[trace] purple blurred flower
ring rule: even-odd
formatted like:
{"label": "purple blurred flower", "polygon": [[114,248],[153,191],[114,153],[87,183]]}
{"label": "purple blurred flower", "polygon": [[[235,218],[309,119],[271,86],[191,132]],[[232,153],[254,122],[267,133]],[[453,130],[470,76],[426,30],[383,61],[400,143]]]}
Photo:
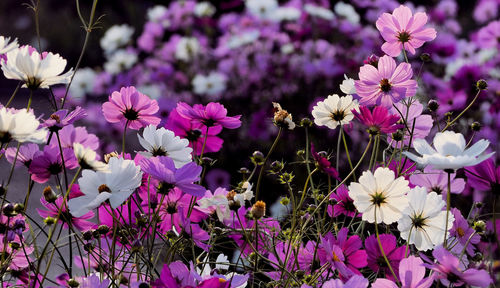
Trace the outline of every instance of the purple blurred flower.
{"label": "purple blurred flower", "polygon": [[[426,167],[423,173],[415,173],[410,176],[410,183],[416,186],[425,187],[429,192],[433,191],[444,196],[446,195],[447,191],[447,186],[448,182],[447,177],[447,173],[441,170],[435,170],[430,167]],[[459,194],[463,191],[465,187],[465,183],[464,179],[460,178],[454,178],[456,177],[455,173],[450,175],[451,185],[451,193],[455,194]]]}
{"label": "purple blurred flower", "polygon": [[17,153],[16,168],[17,167],[23,165],[24,165],[28,168],[29,168],[33,159],[35,155],[39,150],[39,146],[37,144],[29,143],[30,144],[25,144],[21,145],[18,152],[17,152],[17,148],[11,147],[6,149],[5,153],[6,159],[10,162],[8,163],[13,163],[13,162],[16,157],[16,151]]}
{"label": "purple blurred flower", "polygon": [[[32,180],[38,183],[43,183],[47,182],[52,175],[57,175],[63,172],[63,166],[60,152],[59,147],[55,146],[49,145],[45,146],[43,151],[36,152],[29,168],[31,175]],[[63,149],[63,155],[66,169],[72,169],[78,167],[78,163],[74,154],[71,150],[67,149]]]}

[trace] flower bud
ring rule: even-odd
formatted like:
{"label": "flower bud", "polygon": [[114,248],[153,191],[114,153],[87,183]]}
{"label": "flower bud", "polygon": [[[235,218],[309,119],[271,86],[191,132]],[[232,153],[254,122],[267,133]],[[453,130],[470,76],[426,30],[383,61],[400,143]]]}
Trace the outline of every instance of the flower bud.
{"label": "flower bud", "polygon": [[10,246],[13,250],[17,250],[21,248],[21,244],[16,242],[12,242],[9,244]]}
{"label": "flower bud", "polygon": [[280,201],[281,204],[285,206],[286,206],[290,203],[290,199],[287,197],[282,197]]}
{"label": "flower bud", "polygon": [[484,233],[482,232],[486,231],[486,223],[484,221],[480,220],[475,222],[474,221],[473,228],[478,234]]}
{"label": "flower bud", "polygon": [[432,60],[431,55],[427,53],[422,53],[420,56],[421,61],[425,63],[431,62]]}
{"label": "flower bud", "polygon": [[108,233],[110,230],[110,228],[106,225],[102,225],[98,226],[98,227],[96,231],[100,232],[98,233],[102,235],[103,235]]}
{"label": "flower bud", "polygon": [[400,130],[395,131],[397,132],[392,133],[392,139],[396,141],[400,141],[403,140],[404,135],[402,131]]}
{"label": "flower bud", "polygon": [[55,224],[57,222],[55,218],[48,216],[50,217],[47,217],[43,220],[45,224],[50,226],[51,225]]}
{"label": "flower bud", "polygon": [[255,219],[259,219],[265,216],[266,206],[265,202],[259,200],[252,206],[251,211],[252,215]]}
{"label": "flower bud", "polygon": [[482,253],[478,252],[476,252],[472,258],[473,261],[478,262],[482,261],[483,259],[484,258]]}
{"label": "flower bud", "polygon": [[297,156],[302,157],[305,155],[305,150],[301,149],[297,151],[296,154]]}
{"label": "flower bud", "polygon": [[471,130],[475,132],[479,132],[480,131],[482,127],[480,123],[476,121],[472,123],[471,126]]}
{"label": "flower bud", "polygon": [[5,204],[2,210],[3,214],[7,216],[8,217],[10,217],[15,216],[14,207],[15,206],[10,203],[6,204]]}
{"label": "flower bud", "polygon": [[95,244],[94,244],[91,242],[87,243],[86,242],[83,246],[83,250],[87,252],[92,252],[95,248]]}
{"label": "flower bud", "polygon": [[302,127],[311,127],[313,123],[311,119],[307,118],[304,118],[301,120],[299,125]]}
{"label": "flower bud", "polygon": [[95,230],[91,229],[89,230],[88,230],[82,233],[83,238],[82,236],[82,238],[86,241],[88,241],[92,240],[94,231]]}
{"label": "flower bud", "polygon": [[43,192],[43,196],[46,202],[47,201],[49,203],[53,203],[56,201],[57,197],[56,193],[55,193],[51,187],[52,186],[48,186],[44,188]]}
{"label": "flower bud", "polygon": [[25,208],[24,204],[20,203],[16,203],[14,206],[14,211],[19,214],[20,213],[22,213],[23,212]]}
{"label": "flower bud", "polygon": [[430,100],[428,103],[428,107],[431,112],[433,112],[437,111],[439,107],[439,103],[435,100]]}
{"label": "flower bud", "polygon": [[252,162],[257,165],[263,165],[265,157],[263,153],[259,151],[254,151],[251,157]]}
{"label": "flower bud", "polygon": [[284,167],[284,166],[283,162],[279,161],[274,161],[273,163],[272,161],[270,168],[271,166],[272,171],[276,173],[280,172]]}
{"label": "flower bud", "polygon": [[245,167],[241,167],[238,171],[238,173],[243,174],[249,174],[250,172],[250,170],[249,169]]}
{"label": "flower bud", "polygon": [[208,157],[207,158],[206,156],[201,159],[202,164],[210,165],[212,164],[214,160],[212,158]]}
{"label": "flower bud", "polygon": [[68,286],[71,287],[79,287],[80,285],[80,283],[74,279],[72,278],[73,279],[69,279],[67,282]]}
{"label": "flower bud", "polygon": [[488,88],[488,84],[487,83],[484,79],[481,79],[477,81],[476,86],[478,90],[486,90]]}

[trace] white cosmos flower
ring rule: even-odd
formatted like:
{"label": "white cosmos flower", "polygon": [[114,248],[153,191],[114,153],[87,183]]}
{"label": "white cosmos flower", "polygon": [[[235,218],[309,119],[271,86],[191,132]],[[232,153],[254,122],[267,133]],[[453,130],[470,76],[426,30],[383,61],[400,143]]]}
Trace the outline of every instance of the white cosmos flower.
{"label": "white cosmos flower", "polygon": [[227,77],[223,74],[216,72],[210,72],[207,76],[200,74],[198,74],[193,78],[192,83],[194,90],[196,94],[204,95],[204,94],[212,96],[217,95],[221,93],[226,90],[226,85]]}
{"label": "white cosmos flower", "polygon": [[228,270],[230,266],[230,264],[227,256],[223,254],[219,254],[216,260],[216,269],[223,270]]}
{"label": "white cosmos flower", "polygon": [[280,7],[276,10],[275,15],[274,17],[279,21],[294,21],[300,18],[301,14],[300,10],[294,7],[289,6],[287,7]]}
{"label": "white cosmos flower", "polygon": [[402,212],[408,205],[408,200],[406,194],[410,189],[408,185],[408,181],[403,177],[395,179],[395,175],[393,171],[387,168],[378,167],[373,174],[368,170],[364,172],[359,179],[359,182],[354,182],[349,185],[349,195],[353,200],[356,208],[362,215],[362,219],[371,223],[381,223],[390,224],[399,220],[402,216]]}
{"label": "white cosmos flower", "polygon": [[311,4],[307,4],[305,5],[304,6],[304,10],[309,14],[316,17],[321,18],[325,20],[333,20],[335,17],[334,13],[330,10],[316,5]]}
{"label": "white cosmos flower", "polygon": [[111,27],[106,31],[104,35],[100,40],[100,46],[108,55],[130,42],[132,36],[134,32],[134,28],[126,24],[120,25],[115,25]]}
{"label": "white cosmos flower", "polygon": [[246,189],[245,192],[241,193],[237,193],[234,197],[234,201],[238,203],[242,206],[246,205],[245,204],[245,201],[251,201],[252,198],[253,200],[254,194],[252,190],[252,184],[247,181],[247,182],[244,183],[242,187]]}
{"label": "white cosmos flower", "polygon": [[250,44],[257,40],[260,36],[260,32],[257,30],[251,30],[244,32],[235,34],[231,36],[227,42],[227,46],[231,49],[234,49],[245,45]]}
{"label": "white cosmos flower", "polygon": [[[433,248],[438,245],[442,244],[444,237],[446,222],[446,212],[442,209],[447,205],[441,196],[434,192],[427,193],[426,188],[417,186],[409,191],[407,195],[409,202],[409,206],[403,210],[403,216],[398,222],[398,229],[402,238],[408,241],[409,244],[414,244],[419,251],[426,251]],[[452,228],[454,219],[453,215],[451,212],[448,219],[448,230]]]}
{"label": "white cosmos flower", "polygon": [[423,139],[415,139],[413,143],[414,149],[423,156],[418,156],[409,152],[404,152],[405,155],[413,161],[421,165],[431,165],[436,169],[440,169],[444,170],[449,169],[453,170],[469,166],[473,166],[478,164],[492,156],[494,152],[487,154],[483,154],[489,145],[489,141],[484,139],[480,140],[470,147],[466,149],[466,143],[463,134],[447,131],[436,133],[433,142],[434,148]]}
{"label": "white cosmos flower", "polygon": [[95,171],[102,171],[107,170],[107,165],[103,162],[97,160],[96,157],[97,155],[95,151],[89,148],[85,148],[82,144],[78,143],[74,142],[76,143],[73,143],[73,147],[74,153],[82,169],[91,169]]}
{"label": "white cosmos flower", "polygon": [[255,16],[260,19],[266,19],[270,20],[275,17],[273,16],[277,13],[275,13],[278,8],[278,1],[276,0],[246,0],[245,4],[247,9],[249,13]]}
{"label": "white cosmos flower", "polygon": [[168,10],[165,6],[161,5],[157,5],[147,10],[147,17],[148,21],[157,22],[158,22],[162,21],[166,14],[167,14]]}
{"label": "white cosmos flower", "polygon": [[360,17],[358,13],[357,13],[352,5],[344,3],[345,2],[339,2],[335,4],[334,9],[335,13],[338,15],[343,17],[348,21],[354,24],[358,24],[360,20]]}
{"label": "white cosmos flower", "polygon": [[182,139],[178,136],[175,136],[175,133],[162,127],[158,129],[153,125],[149,125],[143,129],[143,136],[138,135],[139,143],[147,150],[139,152],[142,155],[147,157],[164,156],[170,157],[174,162],[176,168],[180,168],[184,165],[192,161],[192,155],[191,157],[192,148],[188,146],[190,142],[186,139]]}
{"label": "white cosmos flower", "polygon": [[357,94],[356,93],[355,83],[354,79],[347,77],[346,73],[345,75],[344,73],[344,77],[345,79],[340,86],[341,91],[347,95]]}
{"label": "white cosmos flower", "polygon": [[57,84],[68,84],[73,71],[71,68],[67,73],[62,74],[68,62],[58,54],[49,53],[43,53],[43,56],[34,49],[28,46],[23,46],[23,47],[12,50],[6,54],[7,60],[2,59],[1,61],[2,69],[6,78],[23,81],[25,83],[22,87],[31,89],[42,88],[49,88],[49,86]]}
{"label": "white cosmos flower", "polygon": [[354,114],[350,111],[354,110],[359,111],[359,105],[357,100],[353,100],[352,95],[348,95],[344,97],[340,97],[336,94],[334,94],[329,96],[323,101],[318,102],[314,107],[312,113],[314,120],[315,124],[319,126],[326,126],[331,129],[335,129],[339,125],[343,125],[347,124],[354,118]]}
{"label": "white cosmos flower", "polygon": [[219,221],[223,222],[226,219],[230,219],[231,215],[230,214],[229,202],[226,195],[224,194],[218,194],[208,197],[206,196],[198,200],[197,202],[200,208],[205,209],[209,209],[215,207],[215,211]]}
{"label": "white cosmos flower", "polygon": [[81,99],[87,94],[93,93],[94,85],[96,78],[96,74],[94,70],[88,67],[82,68],[76,71],[69,91],[70,94],[73,99]]}
{"label": "white cosmos flower", "polygon": [[176,47],[175,55],[176,59],[185,61],[186,62],[190,61],[191,59],[199,53],[200,49],[200,45],[198,39],[194,37],[182,37],[177,44]]}
{"label": "white cosmos flower", "polygon": [[126,50],[122,49],[115,52],[108,60],[104,65],[105,71],[113,75],[115,75],[119,73],[132,67],[136,63],[138,58],[136,53]]}
{"label": "white cosmos flower", "polygon": [[5,54],[10,51],[14,49],[18,48],[18,46],[17,39],[15,39],[11,42],[9,44],[10,38],[11,37],[8,37],[0,36],[0,55],[3,54]]}
{"label": "white cosmos flower", "polygon": [[107,171],[94,171],[86,169],[82,171],[82,176],[78,181],[81,192],[85,195],[79,197],[70,199],[68,202],[69,211],[75,217],[81,217],[93,209],[98,207],[104,202],[108,200],[112,208],[115,209],[126,201],[136,188],[141,185],[142,177],[142,173],[139,167],[135,165],[134,161],[115,157],[110,157]]}
{"label": "white cosmos flower", "polygon": [[194,14],[199,17],[211,17],[216,11],[216,9],[210,2],[204,1],[196,4],[194,8]]}
{"label": "white cosmos flower", "polygon": [[21,143],[26,142],[31,142],[39,144],[47,142],[46,141],[48,130],[44,128],[38,130],[40,123],[33,113],[23,109],[18,110],[2,107],[0,110],[0,143],[5,144],[12,140],[15,140]]}

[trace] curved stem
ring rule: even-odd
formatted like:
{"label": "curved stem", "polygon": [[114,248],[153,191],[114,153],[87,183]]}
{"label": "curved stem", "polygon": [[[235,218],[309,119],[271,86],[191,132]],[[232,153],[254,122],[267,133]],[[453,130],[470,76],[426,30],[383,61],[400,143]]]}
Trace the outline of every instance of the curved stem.
{"label": "curved stem", "polygon": [[275,148],[280,138],[282,131],[283,128],[280,127],[277,135],[271,147],[264,160],[264,162],[259,173],[259,174],[256,187],[255,199],[256,201],[259,200],[258,195],[259,197],[260,185],[261,181],[264,170],[269,157]]}
{"label": "curved stem", "polygon": [[374,210],[375,230],[376,236],[379,248],[382,255],[392,275],[398,284],[398,286],[400,286],[400,282],[393,269],[386,255],[382,245],[381,242],[379,234],[377,221],[376,214],[377,208],[376,206]]}
{"label": "curved stem", "polygon": [[443,132],[459,119],[468,109],[470,109],[477,99],[481,91],[482,90],[478,90],[478,91],[473,99],[469,105],[456,117],[451,121],[447,123],[445,127],[440,131]]}

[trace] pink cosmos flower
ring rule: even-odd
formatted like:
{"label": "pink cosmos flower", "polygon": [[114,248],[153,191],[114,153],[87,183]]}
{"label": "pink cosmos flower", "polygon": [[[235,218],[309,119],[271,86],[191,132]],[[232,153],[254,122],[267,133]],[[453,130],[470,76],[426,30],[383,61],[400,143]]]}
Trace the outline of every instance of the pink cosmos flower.
{"label": "pink cosmos flower", "polygon": [[[444,196],[446,195],[447,191],[447,186],[448,182],[447,177],[447,173],[441,170],[435,170],[430,167],[426,167],[424,170],[424,173],[415,173],[410,176],[410,181],[413,185],[427,188],[429,192],[433,191]],[[463,191],[465,187],[465,183],[464,179],[459,178],[455,178],[456,174],[450,174],[451,186],[451,193],[455,194],[459,194]]]}
{"label": "pink cosmos flower", "polygon": [[[94,213],[91,211],[84,215],[80,217],[73,217],[69,212],[67,208],[67,204],[65,202],[61,210],[61,214],[60,219],[63,223],[63,227],[68,230],[68,223],[71,223],[71,225],[80,231],[85,231],[93,227],[95,224],[87,220],[94,217]],[[41,197],[40,202],[47,210],[40,209],[36,209],[39,215],[44,218],[49,217],[56,218],[62,203],[63,203],[63,197],[59,196],[54,203],[50,203],[45,200],[44,197]]]}
{"label": "pink cosmos flower", "polygon": [[109,97],[109,101],[104,103],[102,106],[103,113],[106,120],[111,123],[119,123],[123,126],[127,125],[128,128],[137,130],[150,124],[157,126],[160,123],[161,119],[153,115],[158,112],[159,108],[157,101],[150,99],[147,95],[140,93],[133,85],[128,87],[122,87],[119,92],[117,91],[113,92]]}
{"label": "pink cosmos flower", "polygon": [[[410,134],[407,129],[403,129],[405,134],[403,140],[398,142],[392,141],[392,146],[395,147],[400,148],[402,143],[405,145],[409,145],[410,138],[414,139],[418,139],[425,138],[429,133],[433,126],[433,120],[431,115],[426,115],[422,114],[423,110],[423,105],[417,101],[413,101],[409,107],[409,108],[401,102],[394,105],[391,110],[392,114],[402,116],[406,120],[409,130],[412,131],[412,137],[410,137]],[[388,137],[388,142],[391,142],[389,135]]]}
{"label": "pink cosmos flower", "polygon": [[33,261],[29,255],[35,250],[35,249],[22,243],[17,243],[24,246],[24,249],[21,248],[17,249],[12,249],[11,245],[4,245],[3,243],[7,243],[4,238],[4,235],[0,235],[0,243],[2,243],[0,246],[0,255],[4,255],[5,259],[10,259],[10,262],[8,266],[10,269],[18,271],[28,267],[31,261]]}
{"label": "pink cosmos flower", "polygon": [[429,264],[423,264],[428,268],[434,271],[434,278],[441,281],[444,286],[448,286],[459,287],[465,284],[480,287],[488,287],[493,282],[489,274],[486,270],[479,270],[471,268],[467,269],[461,261],[446,249],[441,246],[435,249],[432,254],[437,261],[437,263],[430,262]]}
{"label": "pink cosmos flower", "polygon": [[196,105],[192,107],[185,103],[183,102],[177,104],[176,109],[179,115],[196,123],[200,123],[207,127],[217,126],[221,126],[228,129],[235,129],[241,126],[240,115],[234,116],[231,117],[227,116],[227,111],[222,104],[215,102],[209,102],[206,106],[200,105]]}
{"label": "pink cosmos flower", "polygon": [[[411,256],[402,260],[399,265],[399,278],[402,283],[402,288],[430,288],[434,281],[433,277],[429,277],[425,278],[426,269],[423,265],[423,261],[419,258],[414,256]],[[393,281],[386,279],[379,278],[372,284],[372,288],[398,288],[399,286]]]}
{"label": "pink cosmos flower", "polygon": [[[389,268],[386,263],[380,250],[377,239],[375,235],[372,235],[365,239],[365,246],[368,257],[367,259],[368,265],[373,271],[377,272],[381,270],[384,271],[385,277],[391,280],[395,280],[391,273]],[[405,246],[397,247],[397,242],[395,236],[390,234],[380,234],[380,240],[385,253],[396,275],[398,275],[400,261],[404,258],[404,252]]]}
{"label": "pink cosmos flower", "polygon": [[358,118],[364,125],[368,127],[368,132],[373,135],[376,135],[381,133],[385,133],[387,134],[392,133],[403,127],[401,124],[396,124],[400,119],[400,117],[396,115],[391,115],[385,107],[381,106],[376,106],[371,113],[366,106],[359,106],[359,112],[354,110],[352,111],[356,118]]}
{"label": "pink cosmos flower", "polygon": [[175,135],[189,140],[189,146],[193,148],[193,153],[200,156],[206,136],[205,152],[218,152],[221,148],[224,141],[220,138],[216,136],[223,130],[222,126],[215,126],[208,129],[208,135],[207,130],[203,125],[180,116],[176,109],[173,109],[169,115],[165,127],[175,133]]}
{"label": "pink cosmos flower", "polygon": [[493,21],[491,22],[486,26],[479,30],[477,42],[479,43],[481,48],[491,48],[500,47],[500,20],[496,20],[498,21]]}
{"label": "pink cosmos flower", "polygon": [[486,160],[475,166],[466,168],[465,170],[468,182],[472,187],[481,191],[486,191],[492,189],[492,190],[500,188],[500,166],[496,167],[492,158]]}
{"label": "pink cosmos flower", "polygon": [[369,106],[380,105],[390,108],[394,104],[407,97],[415,96],[417,88],[417,82],[412,80],[413,72],[410,64],[406,63],[400,63],[397,67],[395,60],[386,55],[379,59],[377,67],[369,64],[365,64],[360,68],[359,79],[355,81],[356,91],[360,98],[360,104]]}
{"label": "pink cosmos flower", "polygon": [[[86,128],[82,126],[80,127],[76,127],[72,125],[67,125],[59,131],[59,135],[62,148],[68,148],[73,149],[73,143],[80,143],[83,147],[88,148],[96,151],[99,147],[99,140],[96,135],[89,133]],[[53,136],[49,141],[49,145],[58,147],[58,143],[57,138]]]}
{"label": "pink cosmos flower", "polygon": [[23,165],[29,168],[33,159],[34,155],[39,151],[39,147],[37,144],[31,143],[27,143],[29,144],[24,144],[20,146],[19,151],[17,151],[17,148],[11,147],[6,149],[5,154],[6,158],[9,163],[13,163],[17,153],[16,167]]}
{"label": "pink cosmos flower", "polygon": [[388,55],[392,57],[397,57],[403,49],[415,55],[415,49],[421,47],[425,42],[433,40],[436,36],[436,32],[434,28],[425,28],[424,26],[427,22],[428,18],[425,12],[419,12],[412,16],[412,11],[407,7],[402,5],[394,10],[392,14],[384,13],[380,16],[376,22],[376,26],[379,31],[386,42],[382,45],[381,49]]}

